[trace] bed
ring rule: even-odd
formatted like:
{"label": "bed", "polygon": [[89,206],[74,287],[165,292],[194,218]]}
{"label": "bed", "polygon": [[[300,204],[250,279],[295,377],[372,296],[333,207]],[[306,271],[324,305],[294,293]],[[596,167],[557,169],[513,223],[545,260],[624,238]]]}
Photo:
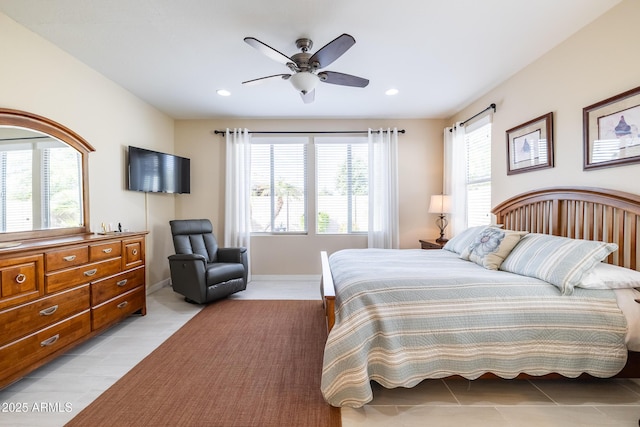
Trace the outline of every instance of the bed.
{"label": "bed", "polygon": [[455,376],[470,379],[493,377],[507,378],[550,377],[640,378],[640,309],[639,274],[640,196],[622,192],[595,188],[549,188],[534,191],[511,198],[493,209],[498,227],[474,227],[455,237],[441,250],[404,249],[400,250],[350,249],[321,254],[322,272],[321,288],[329,332],[325,347],[321,389],[324,397],[333,406],[361,407],[372,399],[371,380],[389,388],[414,386],[423,380]]}

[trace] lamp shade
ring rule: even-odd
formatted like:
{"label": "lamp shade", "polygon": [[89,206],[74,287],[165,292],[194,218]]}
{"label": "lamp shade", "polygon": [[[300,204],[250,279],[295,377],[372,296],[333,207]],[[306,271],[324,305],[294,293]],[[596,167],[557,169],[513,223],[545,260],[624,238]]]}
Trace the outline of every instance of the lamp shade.
{"label": "lamp shade", "polygon": [[450,196],[446,195],[432,195],[430,200],[429,213],[436,213],[440,214],[451,213],[451,205]]}
{"label": "lamp shade", "polygon": [[310,92],[315,89],[319,81],[319,77],[311,72],[306,71],[302,71],[294,74],[289,79],[292,84],[296,90],[305,94]]}

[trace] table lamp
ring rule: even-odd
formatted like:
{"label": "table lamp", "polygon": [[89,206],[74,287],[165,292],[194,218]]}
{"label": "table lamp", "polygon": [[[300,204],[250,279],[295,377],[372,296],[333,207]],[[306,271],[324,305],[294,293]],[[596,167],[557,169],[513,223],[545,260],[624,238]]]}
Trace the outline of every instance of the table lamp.
{"label": "table lamp", "polygon": [[444,231],[448,224],[445,214],[451,213],[451,207],[450,196],[441,194],[439,195],[432,195],[428,212],[431,213],[435,213],[439,214],[439,218],[435,221],[440,231],[440,237],[435,241],[442,244],[448,241],[444,236]]}

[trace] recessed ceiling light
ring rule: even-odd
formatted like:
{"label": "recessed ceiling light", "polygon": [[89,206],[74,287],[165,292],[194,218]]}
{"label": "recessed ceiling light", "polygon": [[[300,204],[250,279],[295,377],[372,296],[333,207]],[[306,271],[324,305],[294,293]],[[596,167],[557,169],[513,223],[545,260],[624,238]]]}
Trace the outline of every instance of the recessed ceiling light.
{"label": "recessed ceiling light", "polygon": [[231,94],[231,92],[225,89],[218,89],[216,93],[221,96],[230,96]]}
{"label": "recessed ceiling light", "polygon": [[386,95],[391,96],[398,94],[398,89],[392,88],[393,89],[388,89],[385,93]]}

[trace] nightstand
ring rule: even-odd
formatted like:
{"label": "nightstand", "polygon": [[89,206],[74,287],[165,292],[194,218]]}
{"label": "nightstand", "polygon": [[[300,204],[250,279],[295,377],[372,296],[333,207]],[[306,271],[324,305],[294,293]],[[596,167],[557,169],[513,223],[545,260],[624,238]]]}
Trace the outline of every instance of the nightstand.
{"label": "nightstand", "polygon": [[442,243],[439,243],[434,240],[419,240],[422,249],[442,249],[446,242],[441,244]]}

